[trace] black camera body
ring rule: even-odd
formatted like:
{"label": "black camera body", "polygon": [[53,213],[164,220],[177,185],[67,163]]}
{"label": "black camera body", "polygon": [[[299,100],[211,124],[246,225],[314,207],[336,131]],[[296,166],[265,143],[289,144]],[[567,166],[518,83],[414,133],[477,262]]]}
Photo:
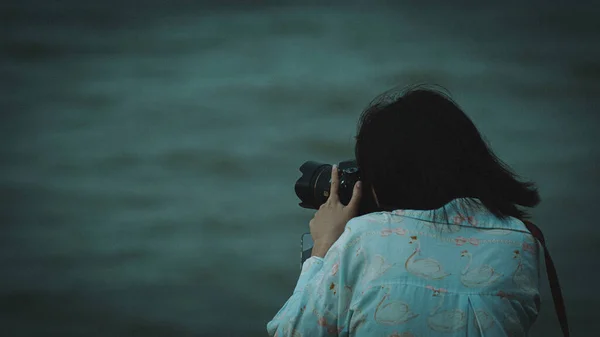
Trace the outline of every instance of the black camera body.
{"label": "black camera body", "polygon": [[[295,192],[301,201],[299,205],[304,208],[317,209],[328,199],[330,191],[332,165],[313,161],[307,161],[299,168],[302,175],[295,183]],[[346,206],[351,199],[355,183],[360,180],[360,173],[357,164],[355,160],[347,160],[339,163],[338,168],[339,186],[338,191],[340,202]]]}

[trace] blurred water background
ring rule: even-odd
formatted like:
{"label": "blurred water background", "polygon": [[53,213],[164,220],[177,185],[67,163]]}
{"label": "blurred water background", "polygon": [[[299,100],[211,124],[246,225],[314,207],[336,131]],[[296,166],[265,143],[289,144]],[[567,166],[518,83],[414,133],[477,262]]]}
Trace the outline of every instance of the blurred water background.
{"label": "blurred water background", "polygon": [[[357,116],[373,97],[391,87],[424,81],[444,85],[472,118],[498,154],[522,176],[537,182],[544,202],[534,211],[535,220],[544,230],[561,277],[574,335],[592,335],[598,330],[600,233],[597,215],[600,180],[597,113],[600,84],[599,12],[597,4],[557,2],[450,2],[334,1],[324,5],[316,1],[222,2],[191,1],[3,1],[0,6],[1,44],[0,73],[1,144],[0,205],[0,336],[265,336],[265,326],[291,293],[299,272],[299,239],[313,213],[298,207],[293,185],[305,159],[335,162],[352,157]],[[548,287],[544,282],[543,307],[532,336],[560,336]]]}

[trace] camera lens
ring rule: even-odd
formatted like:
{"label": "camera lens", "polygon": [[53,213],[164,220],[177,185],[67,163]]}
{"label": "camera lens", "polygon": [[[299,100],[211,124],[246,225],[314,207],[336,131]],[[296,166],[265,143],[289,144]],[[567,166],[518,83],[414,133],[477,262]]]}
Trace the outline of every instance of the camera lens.
{"label": "camera lens", "polygon": [[300,168],[302,175],[296,182],[295,187],[295,192],[301,201],[300,206],[306,208],[318,209],[327,199],[329,195],[331,174],[332,165],[328,164],[320,163],[313,161],[306,161]]}

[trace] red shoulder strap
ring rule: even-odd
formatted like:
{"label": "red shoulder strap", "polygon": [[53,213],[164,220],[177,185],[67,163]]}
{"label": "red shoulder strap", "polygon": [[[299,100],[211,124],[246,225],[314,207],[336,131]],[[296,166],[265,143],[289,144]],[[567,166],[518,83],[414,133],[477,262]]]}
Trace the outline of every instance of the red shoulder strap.
{"label": "red shoulder strap", "polygon": [[541,244],[544,250],[546,268],[549,283],[556,311],[564,337],[570,337],[567,316],[561,289],[558,278],[556,269],[546,246],[544,237],[541,230],[536,225],[529,221],[523,220],[526,227],[531,233]]}

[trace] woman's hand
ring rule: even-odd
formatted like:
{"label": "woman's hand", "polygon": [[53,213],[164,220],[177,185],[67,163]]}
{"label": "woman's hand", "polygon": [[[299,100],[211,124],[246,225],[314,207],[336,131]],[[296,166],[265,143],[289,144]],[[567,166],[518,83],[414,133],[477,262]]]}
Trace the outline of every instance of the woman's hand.
{"label": "woman's hand", "polygon": [[312,238],[314,242],[314,246],[312,250],[312,256],[324,257],[328,250],[344,231],[346,223],[358,214],[359,205],[361,194],[361,182],[357,182],[354,187],[352,197],[347,206],[345,206],[340,202],[338,193],[339,181],[337,166],[333,165],[331,177],[331,185],[328,199],[318,210],[309,224]]}

